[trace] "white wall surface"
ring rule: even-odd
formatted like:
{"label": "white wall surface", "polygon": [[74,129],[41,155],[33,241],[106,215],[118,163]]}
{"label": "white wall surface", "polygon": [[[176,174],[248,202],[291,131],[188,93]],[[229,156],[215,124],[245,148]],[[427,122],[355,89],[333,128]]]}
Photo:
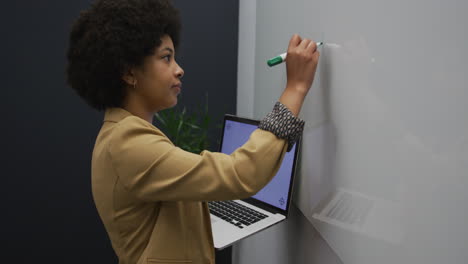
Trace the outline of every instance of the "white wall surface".
{"label": "white wall surface", "polygon": [[237,91],[237,115],[239,116],[251,118],[253,117],[254,93],[254,84],[255,80],[254,76],[255,70],[255,51],[256,29],[256,0],[239,0],[239,24],[238,47],[238,68]]}
{"label": "white wall surface", "polygon": [[345,264],[388,263],[467,263],[468,253],[468,32],[468,1],[443,0],[328,0],[324,1],[302,0],[256,0],[255,60],[253,116],[260,119],[271,110],[286,84],[285,64],[269,68],[266,64],[267,59],[285,51],[293,33],[327,43],[320,48],[321,56],[315,82],[300,116],[307,122],[303,140],[301,174],[296,184],[296,204]]}

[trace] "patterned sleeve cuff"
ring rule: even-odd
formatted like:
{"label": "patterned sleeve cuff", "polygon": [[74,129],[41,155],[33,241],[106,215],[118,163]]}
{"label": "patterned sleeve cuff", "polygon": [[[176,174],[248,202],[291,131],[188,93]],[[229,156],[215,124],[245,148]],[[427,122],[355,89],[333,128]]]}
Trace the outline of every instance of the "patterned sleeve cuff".
{"label": "patterned sleeve cuff", "polygon": [[258,128],[269,131],[276,135],[279,138],[288,140],[288,146],[287,151],[289,152],[298,140],[302,133],[304,126],[305,122],[297,117],[295,117],[289,109],[280,102],[276,102],[272,112],[270,112],[260,123]]}

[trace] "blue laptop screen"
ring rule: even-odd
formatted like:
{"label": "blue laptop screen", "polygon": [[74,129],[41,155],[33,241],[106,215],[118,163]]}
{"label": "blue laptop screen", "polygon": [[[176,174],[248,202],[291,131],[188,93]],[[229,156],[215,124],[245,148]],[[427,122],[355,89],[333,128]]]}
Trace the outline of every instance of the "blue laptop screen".
{"label": "blue laptop screen", "polygon": [[[275,176],[265,187],[252,197],[256,199],[286,211],[288,199],[288,191],[289,193],[293,167],[294,155],[297,143],[291,151],[286,153],[281,166],[279,170]],[[221,153],[230,154],[243,145],[249,138],[251,134],[258,127],[255,125],[243,123],[230,120],[226,120],[223,133],[223,138],[221,148]]]}

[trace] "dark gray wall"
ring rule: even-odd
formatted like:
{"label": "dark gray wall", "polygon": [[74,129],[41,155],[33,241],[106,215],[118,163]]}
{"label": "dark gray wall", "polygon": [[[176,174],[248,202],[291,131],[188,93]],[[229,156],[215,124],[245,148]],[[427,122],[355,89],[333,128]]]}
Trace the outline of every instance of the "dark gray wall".
{"label": "dark gray wall", "polygon": [[[2,123],[1,128],[2,148],[1,216],[2,262],[28,263],[32,262],[63,263],[117,263],[109,241],[92,201],[90,181],[90,160],[95,138],[102,122],[102,114],[91,109],[65,84],[65,56],[70,26],[80,11],[88,6],[90,1],[47,1],[4,1],[0,11],[2,98]],[[184,28],[179,60],[186,73],[184,80],[184,95],[179,104],[193,105],[202,100],[205,91],[209,91],[211,112],[219,117],[226,112],[235,113],[238,0],[222,1],[176,1],[176,5],[182,10]]]}
{"label": "dark gray wall", "polygon": [[213,126],[208,133],[211,139],[210,150],[218,150],[217,140],[221,133],[220,129],[215,127],[215,124],[220,124],[225,113],[236,114],[236,106],[237,69],[238,35],[238,20],[239,0],[208,0],[198,1],[176,0],[174,2],[181,12],[183,27],[182,41],[178,51],[180,64],[186,70],[183,79],[183,90],[179,102],[179,106],[186,106],[190,110],[195,109],[200,102],[205,102],[205,94],[208,94],[209,113],[213,120]]}

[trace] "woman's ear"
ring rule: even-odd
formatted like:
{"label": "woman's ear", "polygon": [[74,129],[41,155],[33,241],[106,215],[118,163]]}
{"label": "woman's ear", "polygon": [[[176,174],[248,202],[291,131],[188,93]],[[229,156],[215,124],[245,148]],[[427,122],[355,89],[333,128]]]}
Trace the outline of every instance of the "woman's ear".
{"label": "woman's ear", "polygon": [[131,69],[126,70],[122,77],[123,80],[130,86],[134,86],[136,82],[136,77],[134,73],[134,69],[130,68]]}

